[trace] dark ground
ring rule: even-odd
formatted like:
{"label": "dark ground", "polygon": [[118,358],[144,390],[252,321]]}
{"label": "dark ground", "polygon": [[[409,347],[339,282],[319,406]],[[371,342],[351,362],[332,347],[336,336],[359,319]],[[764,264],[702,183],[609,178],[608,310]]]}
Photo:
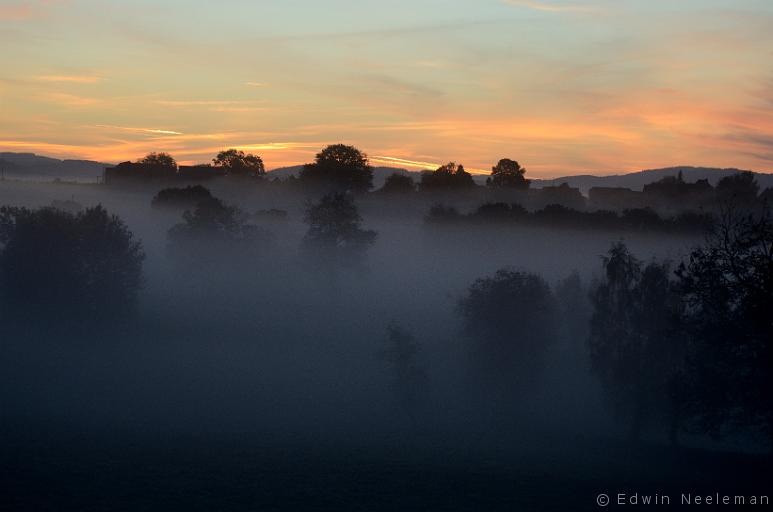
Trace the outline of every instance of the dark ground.
{"label": "dark ground", "polygon": [[435,443],[430,439],[372,439],[366,443],[294,438],[255,434],[221,436],[210,433],[192,434],[82,431],[74,428],[67,432],[6,426],[2,436],[1,495],[0,506],[4,510],[62,511],[187,510],[225,511],[316,510],[454,511],[459,510],[600,510],[596,503],[597,494],[633,493],[671,495],[673,508],[679,508],[680,493],[770,495],[773,464],[767,457],[669,448],[652,445],[634,447],[614,441],[580,438],[543,440],[539,443],[524,443],[521,449],[504,449],[493,444]]}

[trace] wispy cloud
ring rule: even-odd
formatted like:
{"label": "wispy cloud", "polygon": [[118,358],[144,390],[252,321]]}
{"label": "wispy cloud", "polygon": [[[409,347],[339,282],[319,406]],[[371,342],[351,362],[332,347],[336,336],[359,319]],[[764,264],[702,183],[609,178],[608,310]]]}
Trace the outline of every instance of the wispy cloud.
{"label": "wispy cloud", "polygon": [[214,112],[229,113],[237,113],[260,112],[264,112],[268,110],[268,109],[260,107],[236,107],[223,106],[219,107],[214,107],[209,110]]}
{"label": "wispy cloud", "polygon": [[[376,155],[369,158],[372,163],[378,163],[390,166],[398,165],[399,166],[419,169],[434,170],[444,164],[434,162],[420,161],[402,158]],[[488,172],[482,169],[470,168],[465,167],[465,169],[473,174],[484,174]]]}
{"label": "wispy cloud", "polygon": [[181,132],[167,130],[147,128],[125,127],[109,125],[96,125],[96,127],[101,128],[124,131],[139,133],[144,133],[156,135],[185,135]]}
{"label": "wispy cloud", "polygon": [[375,155],[369,158],[371,162],[392,165],[398,165],[412,168],[429,169],[433,170],[441,166],[438,163],[412,160],[401,158]]}
{"label": "wispy cloud", "polygon": [[238,104],[241,102],[229,100],[156,100],[154,103],[165,106],[178,107],[197,106],[221,106]]}
{"label": "wispy cloud", "polygon": [[96,83],[104,79],[102,77],[94,76],[63,75],[43,75],[36,77],[36,80],[46,82],[56,82],[71,83],[90,84]]}
{"label": "wispy cloud", "polygon": [[264,88],[269,86],[269,84],[264,82],[250,81],[249,81],[244,84],[250,87],[260,88]]}
{"label": "wispy cloud", "polygon": [[45,96],[47,101],[61,105],[75,107],[90,106],[98,104],[103,101],[99,99],[63,93],[52,93]]}
{"label": "wispy cloud", "polygon": [[539,11],[560,13],[563,12],[582,12],[586,13],[591,12],[598,11],[598,8],[582,5],[569,5],[561,3],[552,3],[530,0],[503,0],[504,3],[509,5],[526,8]]}

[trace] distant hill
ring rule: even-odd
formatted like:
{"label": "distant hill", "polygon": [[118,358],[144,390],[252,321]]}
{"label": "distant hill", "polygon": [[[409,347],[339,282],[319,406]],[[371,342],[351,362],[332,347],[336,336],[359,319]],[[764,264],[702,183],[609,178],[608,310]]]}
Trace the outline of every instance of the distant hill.
{"label": "distant hill", "polygon": [[[634,190],[641,191],[644,185],[657,181],[667,176],[675,176],[681,171],[686,182],[694,182],[700,179],[707,179],[712,185],[716,185],[718,181],[724,177],[742,172],[743,170],[732,168],[709,168],[701,167],[681,166],[658,169],[646,170],[625,174],[603,176],[583,175],[568,176],[547,180],[534,179],[532,183],[532,187],[539,188],[546,186],[557,185],[564,182],[573,187],[579,188],[583,194],[587,195],[589,189],[593,187],[625,187]],[[758,182],[761,190],[773,186],[773,174],[767,173],[755,173]]]}
{"label": "distant hill", "polygon": [[103,172],[104,168],[110,164],[85,160],[62,160],[26,153],[0,152],[0,169],[5,177],[17,179],[40,180],[50,181],[56,178],[67,181],[96,182]]}

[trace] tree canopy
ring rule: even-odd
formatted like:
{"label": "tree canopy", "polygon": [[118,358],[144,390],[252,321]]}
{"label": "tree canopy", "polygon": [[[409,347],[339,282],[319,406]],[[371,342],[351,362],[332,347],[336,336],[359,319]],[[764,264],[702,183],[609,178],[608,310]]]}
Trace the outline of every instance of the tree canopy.
{"label": "tree canopy", "polygon": [[412,178],[408,175],[395,172],[388,176],[385,181],[384,185],[380,190],[380,192],[387,193],[401,194],[415,192],[416,190],[416,184]]}
{"label": "tree canopy", "polygon": [[219,152],[213,160],[213,165],[220,168],[224,169],[228,175],[254,177],[262,177],[266,173],[264,164],[260,156],[252,154],[245,154],[243,150],[230,149]]}
{"label": "tree canopy", "polygon": [[530,180],[525,179],[526,169],[522,168],[518,162],[510,159],[501,159],[496,166],[492,167],[492,171],[491,175],[487,180],[487,186],[498,188],[508,188],[524,190],[529,188],[530,184]]}
{"label": "tree canopy", "polygon": [[690,411],[704,431],[717,435],[741,427],[756,429],[773,445],[773,326],[770,307],[773,303],[773,225],[769,212],[760,216],[745,215],[728,208],[703,246],[696,248],[677,270],[680,288],[687,310],[685,322],[691,340],[690,361],[692,380]]}
{"label": "tree canopy", "polygon": [[463,330],[472,341],[471,352],[478,369],[479,378],[489,386],[498,399],[508,401],[508,396],[514,392],[519,392],[535,379],[544,362],[544,357],[556,334],[554,326],[555,302],[550,288],[542,277],[526,272],[506,268],[498,270],[493,276],[476,280],[459,303],[458,307],[463,321]]}
{"label": "tree canopy", "polygon": [[678,382],[683,368],[684,342],[678,331],[679,299],[670,277],[670,265],[666,262],[652,262],[646,265],[633,256],[623,243],[615,243],[603,258],[604,280],[597,284],[591,294],[593,313],[591,320],[589,343],[592,369],[599,378],[607,398],[616,413],[628,422],[632,439],[637,439],[648,421],[661,417],[669,423],[672,440],[676,439],[680,409],[676,399]]}
{"label": "tree canopy", "polygon": [[720,200],[733,202],[739,204],[753,204],[757,198],[759,191],[759,186],[753,172],[746,171],[729,176],[724,177],[717,183],[716,192]]}
{"label": "tree canopy", "polygon": [[470,189],[476,186],[471,174],[466,172],[463,165],[452,162],[441,166],[434,171],[424,171],[421,176],[420,187],[421,191],[444,191]]}
{"label": "tree canopy", "polygon": [[5,307],[13,309],[20,315],[33,314],[41,318],[80,319],[90,318],[94,322],[120,316],[132,310],[142,283],[142,266],[144,255],[141,245],[118,217],[110,214],[100,205],[74,214],[55,208],[30,209],[6,207],[0,208],[0,293]]}
{"label": "tree canopy", "polygon": [[[270,238],[269,234],[258,226],[247,223],[247,216],[236,207],[226,204],[215,196],[199,201],[194,209],[183,213],[183,222],[172,227],[169,231],[169,242],[172,253],[179,261],[213,265],[223,262],[231,264],[238,258],[254,259],[265,247]],[[223,252],[231,255],[231,258],[223,258]]]}
{"label": "tree canopy", "polygon": [[342,144],[328,146],[316,155],[315,162],[304,166],[300,174],[301,180],[319,186],[340,191],[363,192],[372,189],[373,169],[369,164],[368,157],[355,147]]}
{"label": "tree canopy", "polygon": [[377,235],[375,231],[361,229],[362,219],[353,200],[349,195],[341,193],[332,193],[323,197],[319,202],[308,207],[305,216],[305,221],[309,227],[303,243],[311,253],[326,259],[331,258],[347,263],[355,262],[364,255],[365,250],[375,242]]}
{"label": "tree canopy", "polygon": [[152,152],[147,155],[138,161],[137,163],[148,165],[155,165],[160,166],[171,169],[177,169],[177,162],[170,154],[162,152]]}

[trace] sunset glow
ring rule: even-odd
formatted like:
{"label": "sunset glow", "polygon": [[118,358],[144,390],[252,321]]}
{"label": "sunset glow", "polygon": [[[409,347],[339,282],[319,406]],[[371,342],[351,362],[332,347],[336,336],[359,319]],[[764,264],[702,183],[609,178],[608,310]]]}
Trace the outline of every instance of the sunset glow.
{"label": "sunset glow", "polygon": [[770,172],[773,162],[773,3],[766,0],[588,1],[440,0],[377,2],[291,0],[283,1],[201,1],[9,0],[0,6],[0,151],[24,151],[59,157],[115,162],[138,158],[150,151],[168,151],[182,163],[207,162],[222,148],[233,147],[260,153],[269,169],[308,162],[326,144],[341,142],[355,145],[369,154],[374,164],[418,169],[449,161],[462,162],[469,170],[485,172],[502,157],[518,159],[535,178],[584,173],[608,174],[675,165],[734,167]]}

